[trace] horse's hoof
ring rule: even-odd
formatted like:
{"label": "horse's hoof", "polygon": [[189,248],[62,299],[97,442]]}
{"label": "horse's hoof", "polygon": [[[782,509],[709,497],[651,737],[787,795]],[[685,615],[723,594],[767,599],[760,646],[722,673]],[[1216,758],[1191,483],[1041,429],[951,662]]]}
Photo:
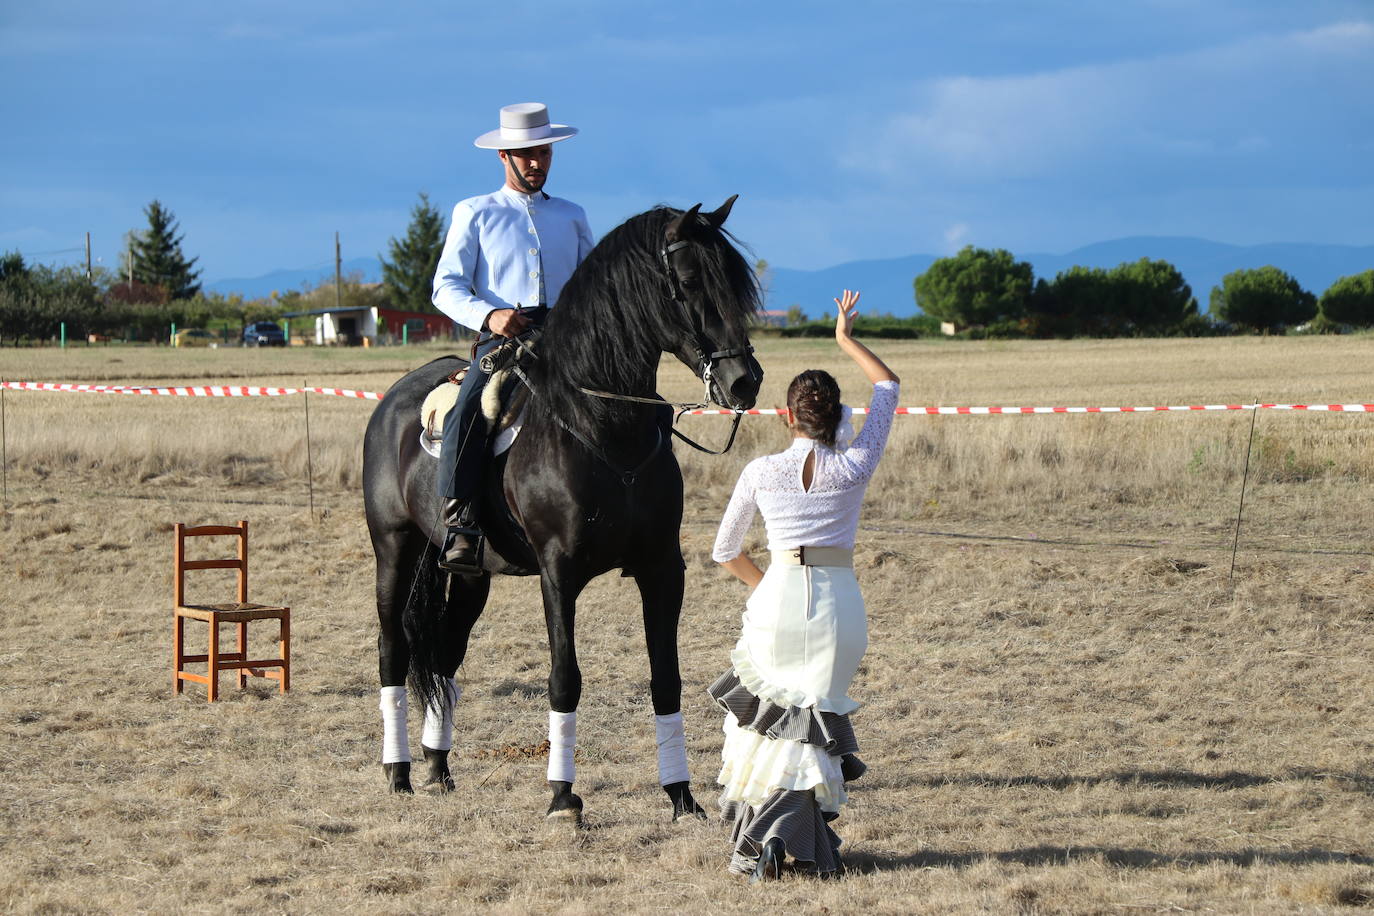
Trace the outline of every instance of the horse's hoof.
{"label": "horse's hoof", "polygon": [[692,800],[690,808],[685,808],[675,805],[672,820],[674,824],[687,819],[693,818],[704,821],[708,819],[706,811],[698,804]]}
{"label": "horse's hoof", "polygon": [[446,773],[439,775],[431,774],[422,785],[422,789],[430,793],[443,794],[447,794],[456,790],[456,783],[450,774]]}
{"label": "horse's hoof", "polygon": [[437,750],[422,746],[422,750],[429,767],[429,774],[423,786],[426,790],[442,794],[454,791],[457,787],[447,764],[449,752]]}
{"label": "horse's hoof", "polygon": [[689,783],[684,781],[667,785],[663,787],[673,803],[672,821],[676,823],[686,818],[694,817],[703,820],[707,819],[707,814],[695,800],[690,790]]}
{"label": "horse's hoof", "polygon": [[393,763],[383,764],[383,768],[388,780],[389,791],[394,794],[414,794],[410,779],[410,762],[404,762]]}
{"label": "horse's hoof", "polygon": [[580,827],[582,823],[582,817],[583,803],[580,797],[570,791],[564,791],[555,795],[546,813],[546,819],[552,822],[562,822],[567,823],[574,827]]}

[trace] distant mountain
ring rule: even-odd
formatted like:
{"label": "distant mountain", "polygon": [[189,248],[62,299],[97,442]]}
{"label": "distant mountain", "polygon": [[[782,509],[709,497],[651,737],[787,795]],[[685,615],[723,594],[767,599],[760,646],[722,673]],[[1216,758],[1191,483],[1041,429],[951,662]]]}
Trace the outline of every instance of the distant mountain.
{"label": "distant mountain", "polygon": [[[1273,265],[1294,276],[1304,288],[1319,296],[1339,277],[1374,269],[1374,246],[1350,246],[1289,243],[1237,246],[1193,238],[1175,237],[1134,237],[1092,244],[1061,255],[1012,253],[1016,258],[1031,262],[1037,279],[1053,279],[1056,274],[1073,266],[1108,268],[1144,257],[1169,261],[1183,274],[1204,313],[1207,309],[1211,287],[1220,285],[1224,275],[1238,269]],[[891,259],[856,261],[812,271],[776,268],[769,271],[767,308],[784,310],[797,303],[813,318],[828,310],[836,293],[845,287],[863,290],[862,312],[885,312],[905,316],[917,313],[913,289],[914,278],[926,270],[938,255],[915,255]]]}
{"label": "distant mountain", "polygon": [[[313,288],[324,283],[332,283],[334,276],[334,264],[329,263],[315,267],[277,270],[254,278],[233,278],[220,280],[205,284],[206,291],[227,295],[236,293],[250,299],[267,297],[275,293],[282,294],[294,290],[300,290],[307,285]],[[379,282],[381,278],[381,268],[379,259],[375,257],[364,257],[344,261],[341,266],[342,273],[346,278],[356,273],[361,274],[363,282]]]}
{"label": "distant mountain", "polygon": [[[1238,246],[1185,237],[1133,237],[1092,244],[1064,254],[1012,254],[1032,264],[1036,278],[1053,279],[1056,274],[1073,266],[1109,268],[1144,257],[1166,260],[1178,268],[1190,285],[1202,311],[1206,311],[1211,287],[1219,285],[1224,275],[1237,269],[1261,267],[1271,263],[1295,277],[1304,288],[1319,296],[1339,277],[1374,269],[1374,246],[1347,246],[1294,243]],[[832,298],[844,287],[862,290],[862,312],[885,312],[905,316],[917,313],[912,286],[915,277],[929,268],[938,255],[918,254],[898,258],[854,261],[816,270],[772,268],[767,279],[766,308],[785,310],[795,303],[814,318],[830,310]],[[333,266],[328,264],[311,268],[280,270],[258,277],[219,280],[205,285],[208,291],[258,298],[332,280]],[[381,280],[381,266],[376,257],[347,260],[342,267],[345,276],[359,272],[366,283]]]}

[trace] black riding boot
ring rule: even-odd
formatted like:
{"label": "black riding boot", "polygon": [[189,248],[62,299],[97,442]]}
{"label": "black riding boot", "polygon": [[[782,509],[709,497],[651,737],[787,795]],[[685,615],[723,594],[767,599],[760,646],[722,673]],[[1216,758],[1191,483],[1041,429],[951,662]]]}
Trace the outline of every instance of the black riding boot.
{"label": "black riding boot", "polygon": [[476,521],[475,515],[469,500],[445,499],[443,506],[443,521],[447,529],[445,540],[438,559],[439,568],[447,572],[468,575],[474,575],[482,572],[482,560],[484,536]]}

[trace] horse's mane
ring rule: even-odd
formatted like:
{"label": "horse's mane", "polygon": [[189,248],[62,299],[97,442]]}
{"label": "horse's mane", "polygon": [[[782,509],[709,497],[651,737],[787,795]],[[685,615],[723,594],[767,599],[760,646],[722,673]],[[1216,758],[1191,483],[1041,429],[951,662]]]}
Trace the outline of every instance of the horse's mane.
{"label": "horse's mane", "polygon": [[[531,376],[539,393],[536,399],[567,420],[585,428],[627,411],[625,403],[588,396],[579,391],[579,386],[618,393],[648,393],[634,390],[655,374],[662,354],[661,341],[678,338],[689,329],[683,309],[667,298],[667,278],[660,259],[666,226],[684,212],[660,205],[629,219],[603,237],[573,274],[550,313],[539,346],[542,356]],[[707,302],[714,304],[733,339],[743,339],[762,301],[757,277],[729,234],[700,220],[688,233],[700,259],[702,291]]]}

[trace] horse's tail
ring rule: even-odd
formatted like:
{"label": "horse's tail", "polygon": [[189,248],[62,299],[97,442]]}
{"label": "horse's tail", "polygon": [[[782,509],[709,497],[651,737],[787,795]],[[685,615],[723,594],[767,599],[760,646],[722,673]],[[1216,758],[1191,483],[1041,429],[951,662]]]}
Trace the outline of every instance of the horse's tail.
{"label": "horse's tail", "polygon": [[445,592],[448,576],[437,567],[434,544],[426,541],[417,563],[403,616],[403,624],[409,648],[409,679],[412,690],[423,710],[439,703],[444,691],[443,670],[440,659],[444,644],[443,635],[447,605]]}

